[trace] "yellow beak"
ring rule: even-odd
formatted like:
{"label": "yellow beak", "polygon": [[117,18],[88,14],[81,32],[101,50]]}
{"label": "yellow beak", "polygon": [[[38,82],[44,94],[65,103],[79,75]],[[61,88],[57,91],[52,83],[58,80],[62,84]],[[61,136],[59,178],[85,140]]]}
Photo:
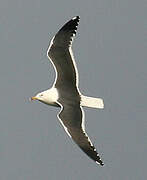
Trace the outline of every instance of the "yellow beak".
{"label": "yellow beak", "polygon": [[34,100],[38,100],[38,98],[34,96],[35,97],[31,97],[30,99],[31,101]]}

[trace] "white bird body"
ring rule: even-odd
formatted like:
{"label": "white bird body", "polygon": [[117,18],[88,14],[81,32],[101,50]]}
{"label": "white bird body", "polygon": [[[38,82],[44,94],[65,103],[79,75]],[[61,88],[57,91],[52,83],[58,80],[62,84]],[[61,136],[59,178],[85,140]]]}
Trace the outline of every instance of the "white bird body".
{"label": "white bird body", "polygon": [[[49,89],[37,94],[35,97],[40,101],[44,103],[52,106],[56,106],[59,107],[59,104],[58,106],[57,102],[59,98],[58,90],[54,87],[53,87]],[[94,108],[103,109],[104,107],[103,99],[99,98],[84,96],[85,95],[80,95],[81,99],[80,104],[82,107],[87,107]]]}

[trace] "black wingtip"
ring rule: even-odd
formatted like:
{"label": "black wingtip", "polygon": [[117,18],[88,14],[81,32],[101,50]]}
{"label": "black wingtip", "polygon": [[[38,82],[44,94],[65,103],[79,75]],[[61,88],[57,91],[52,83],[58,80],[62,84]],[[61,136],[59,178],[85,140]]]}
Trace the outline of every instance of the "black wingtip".
{"label": "black wingtip", "polygon": [[94,163],[95,162],[99,165],[104,166],[104,164],[99,155],[94,147],[95,146],[90,146],[90,148],[80,147],[93,161],[94,159]]}
{"label": "black wingtip", "polygon": [[76,16],[74,17],[70,20],[77,22],[77,24],[78,24],[80,20],[80,16]]}
{"label": "black wingtip", "polygon": [[76,31],[77,29],[77,27],[79,23],[80,17],[78,16],[76,16],[74,17],[65,24],[60,30],[61,31],[74,31],[72,30]]}
{"label": "black wingtip", "polygon": [[104,166],[104,164],[102,160],[101,159],[97,153],[97,158],[96,163],[99,165]]}
{"label": "black wingtip", "polygon": [[102,161],[99,156],[97,156],[98,158],[95,162],[99,165],[104,166],[104,163]]}
{"label": "black wingtip", "polygon": [[80,20],[80,16],[76,16],[72,18],[72,20],[76,20],[75,19],[79,21]]}
{"label": "black wingtip", "polygon": [[98,163],[96,164],[103,166],[104,166],[104,163],[100,160],[95,162]]}

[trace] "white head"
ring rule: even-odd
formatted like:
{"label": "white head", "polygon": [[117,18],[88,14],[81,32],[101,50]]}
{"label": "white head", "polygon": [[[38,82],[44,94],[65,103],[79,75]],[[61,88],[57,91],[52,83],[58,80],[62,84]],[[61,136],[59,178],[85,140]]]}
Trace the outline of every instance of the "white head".
{"label": "white head", "polygon": [[32,97],[31,96],[31,100],[39,100],[39,101],[49,105],[58,106],[57,102],[58,98],[58,93],[56,89],[57,88],[52,88],[50,89],[37,94],[36,96]]}

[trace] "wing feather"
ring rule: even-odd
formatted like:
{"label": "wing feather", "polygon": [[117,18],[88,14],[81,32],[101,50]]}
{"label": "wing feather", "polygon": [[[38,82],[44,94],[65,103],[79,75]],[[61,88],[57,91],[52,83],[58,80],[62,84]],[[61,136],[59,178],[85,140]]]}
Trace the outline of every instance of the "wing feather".
{"label": "wing feather", "polygon": [[62,106],[62,108],[58,116],[58,117],[61,122],[61,123],[65,129],[68,134],[81,149],[84,152],[92,159],[97,163],[101,165],[102,166],[104,165],[100,157],[92,143],[89,138],[84,129],[84,114],[82,107],[80,107],[80,105],[71,106],[67,105],[63,106],[65,107]]}
{"label": "wing feather", "polygon": [[79,22],[79,16],[77,16],[66,23],[58,32],[52,40],[48,49],[47,54],[54,66],[56,73],[56,77],[55,84],[54,82],[55,87],[59,88],[67,86],[70,88],[76,88],[78,84],[78,74],[75,61],[73,55],[71,47],[72,46],[73,38],[76,34],[77,27]]}

